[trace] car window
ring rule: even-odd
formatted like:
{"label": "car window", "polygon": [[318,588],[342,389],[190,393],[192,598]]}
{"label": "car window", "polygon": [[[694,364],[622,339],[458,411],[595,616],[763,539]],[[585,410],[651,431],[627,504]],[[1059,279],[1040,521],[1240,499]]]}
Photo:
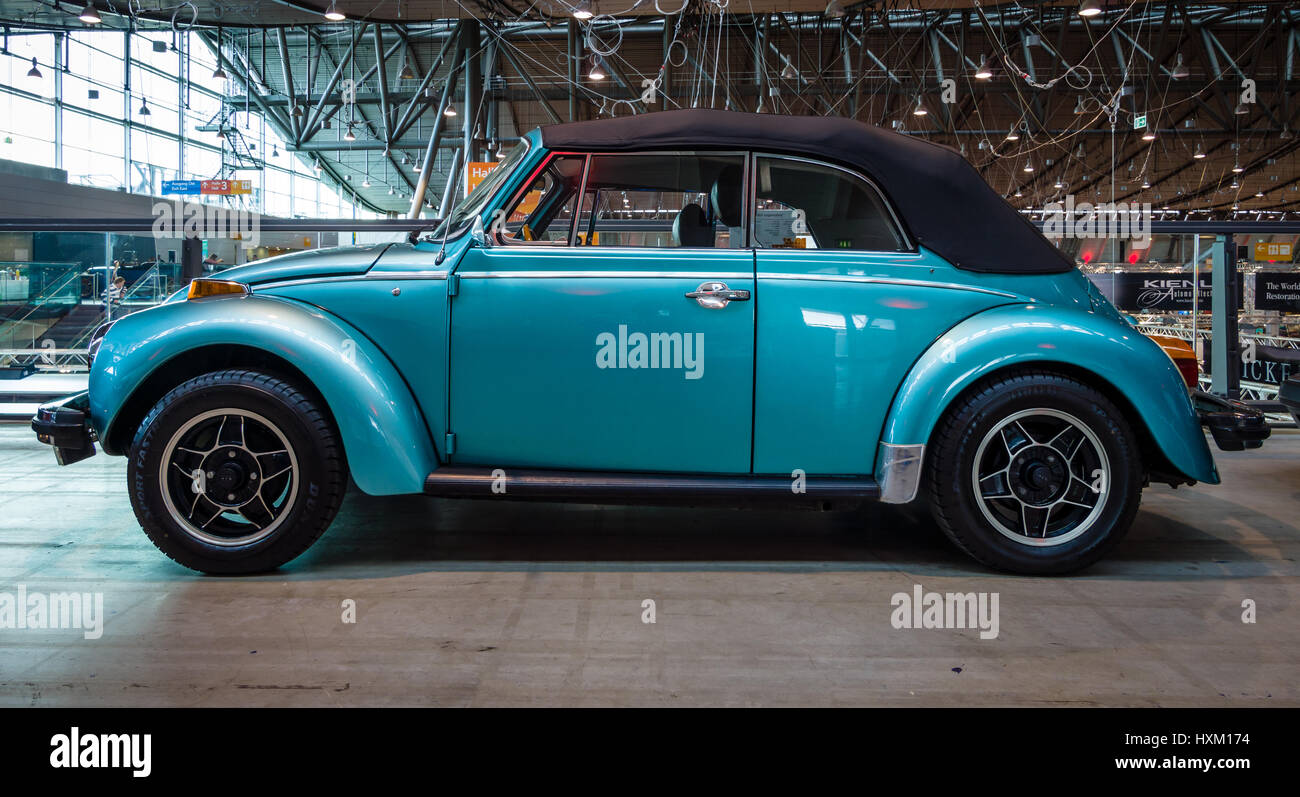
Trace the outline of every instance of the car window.
{"label": "car window", "polygon": [[846,171],[826,165],[791,159],[759,156],[756,160],[756,205],[754,209],[754,232],[756,245],[763,248],[792,248],[882,251],[904,251],[906,244],[879,192],[865,180]]}
{"label": "car window", "polygon": [[[459,202],[447,217],[447,223],[453,231],[466,223],[471,218],[479,214],[483,208],[509,176],[522,162],[529,149],[528,139],[521,139],[505,159],[500,162],[466,197]],[[435,230],[434,237],[440,236],[443,232],[440,224]]]}
{"label": "car window", "polygon": [[565,244],[569,241],[576,203],[581,185],[585,155],[558,155],[552,157],[538,173],[502,218],[502,224],[497,228],[503,242]]}
{"label": "car window", "polygon": [[673,247],[744,248],[743,217],[744,155],[652,153],[633,155],[593,155],[590,163],[579,230],[579,243],[605,247]]}

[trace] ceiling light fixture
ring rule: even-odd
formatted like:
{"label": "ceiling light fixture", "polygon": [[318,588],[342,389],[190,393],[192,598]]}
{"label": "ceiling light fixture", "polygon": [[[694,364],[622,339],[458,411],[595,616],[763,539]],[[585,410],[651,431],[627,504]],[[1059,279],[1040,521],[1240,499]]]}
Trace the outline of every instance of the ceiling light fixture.
{"label": "ceiling light fixture", "polygon": [[1176,56],[1176,60],[1173,68],[1170,74],[1173,79],[1183,79],[1189,77],[1190,74],[1189,70],[1184,63],[1182,55],[1180,51]]}
{"label": "ceiling light fixture", "polygon": [[31,60],[32,67],[27,73],[27,77],[41,79],[43,76],[38,67],[37,62],[37,58],[33,57]]}
{"label": "ceiling light fixture", "polygon": [[993,72],[985,56],[981,56],[981,60],[975,70],[974,77],[980,80],[987,80],[993,78]]}
{"label": "ceiling light fixture", "polygon": [[1020,136],[1015,127],[1013,125],[1009,130],[1004,140],[1011,141],[1019,141]]}
{"label": "ceiling light fixture", "polygon": [[1083,0],[1077,12],[1079,16],[1088,18],[1102,14],[1101,4],[1096,0]]}
{"label": "ceiling light fixture", "polygon": [[573,9],[572,14],[576,19],[583,20],[590,20],[594,15],[590,3],[586,0],[580,0]]}
{"label": "ceiling light fixture", "polygon": [[89,3],[79,14],[79,20],[88,25],[94,25],[102,23],[102,19],[93,3]]}
{"label": "ceiling light fixture", "polygon": [[449,103],[444,112],[444,116],[450,117],[454,117],[458,115],[455,103]]}
{"label": "ceiling light fixture", "polygon": [[328,9],[324,13],[324,17],[328,20],[334,22],[338,22],[346,20],[346,15],[337,10],[336,3],[332,1]]}
{"label": "ceiling light fixture", "polygon": [[601,81],[606,78],[606,74],[601,65],[599,58],[593,57],[591,60],[590,67],[587,76],[591,81]]}

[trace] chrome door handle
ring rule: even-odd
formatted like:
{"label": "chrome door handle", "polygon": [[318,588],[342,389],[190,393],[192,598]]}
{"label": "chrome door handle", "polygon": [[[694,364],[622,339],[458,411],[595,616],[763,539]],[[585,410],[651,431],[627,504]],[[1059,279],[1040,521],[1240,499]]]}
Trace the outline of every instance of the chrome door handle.
{"label": "chrome door handle", "polygon": [[722,309],[731,301],[746,301],[750,299],[750,291],[741,289],[729,289],[726,283],[713,281],[703,283],[694,291],[686,293],[685,297],[689,299],[695,299],[699,305],[708,309]]}

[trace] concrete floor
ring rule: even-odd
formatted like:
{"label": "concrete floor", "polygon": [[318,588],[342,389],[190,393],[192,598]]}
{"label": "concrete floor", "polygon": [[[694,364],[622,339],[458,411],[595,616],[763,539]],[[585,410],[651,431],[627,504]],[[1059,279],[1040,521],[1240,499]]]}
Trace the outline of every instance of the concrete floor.
{"label": "concrete floor", "polygon": [[[1300,432],[1281,431],[1259,451],[1218,455],[1224,485],[1188,489],[1150,488],[1129,538],[1111,558],[1081,575],[1059,579],[992,575],[953,550],[931,523],[882,506],[851,513],[654,509],[371,498],[354,492],[321,542],[281,572],[261,577],[215,578],[191,574],[157,552],[136,525],[126,495],[124,459],[102,456],[62,469],[24,425],[0,425],[0,591],[103,591],[107,618],[102,639],[86,641],[79,631],[0,630],[0,705],[147,706],[304,705],[1300,705]],[[983,641],[975,630],[897,630],[890,626],[891,596],[916,584],[929,591],[1000,593],[1000,635]],[[1257,602],[1258,623],[1241,622],[1243,598]],[[343,600],[357,601],[357,623],[341,623]],[[656,601],[657,623],[642,623],[644,599]]]}

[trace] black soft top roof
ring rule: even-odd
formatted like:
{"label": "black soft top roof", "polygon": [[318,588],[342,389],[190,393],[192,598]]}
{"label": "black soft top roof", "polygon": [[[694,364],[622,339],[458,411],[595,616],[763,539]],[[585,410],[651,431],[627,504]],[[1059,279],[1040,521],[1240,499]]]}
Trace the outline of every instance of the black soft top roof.
{"label": "black soft top roof", "polygon": [[542,142],[547,148],[577,151],[625,151],[651,149],[741,148],[810,155],[855,167],[874,179],[896,207],[913,239],[960,268],[983,272],[1012,273],[1057,273],[1071,270],[1075,265],[983,180],[979,173],[954,149],[843,118],[760,114],[697,109],[670,111],[541,127]]}

